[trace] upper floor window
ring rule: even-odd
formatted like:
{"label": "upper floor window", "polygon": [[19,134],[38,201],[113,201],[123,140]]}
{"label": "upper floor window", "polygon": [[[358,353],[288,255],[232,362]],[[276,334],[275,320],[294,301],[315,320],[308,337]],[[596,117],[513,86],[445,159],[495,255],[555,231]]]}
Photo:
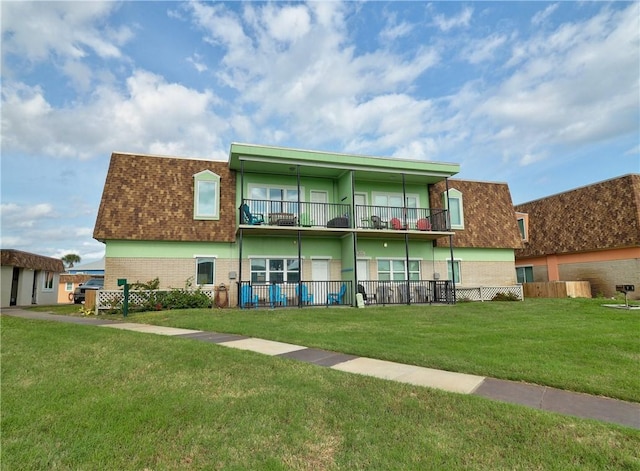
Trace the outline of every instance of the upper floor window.
{"label": "upper floor window", "polygon": [[372,192],[373,204],[376,208],[375,210],[377,215],[386,220],[393,218],[398,218],[402,221],[406,220],[413,221],[417,220],[417,212],[419,197],[414,194],[406,195],[405,204],[403,204],[403,194]]}
{"label": "upper floor window", "polygon": [[194,175],[194,219],[219,219],[220,195],[220,176],[208,170],[205,170]]}
{"label": "upper floor window", "polygon": [[521,237],[522,241],[527,241],[528,239],[528,214],[524,213],[522,213],[516,212],[518,227]]}
{"label": "upper floor window", "polygon": [[461,191],[454,189],[449,189],[447,198],[447,192],[443,193],[444,206],[449,212],[451,227],[455,229],[464,229],[464,219],[462,195]]}
{"label": "upper floor window", "polygon": [[[278,213],[282,212],[294,214],[298,212],[298,187],[290,187],[266,185],[249,185],[250,205],[250,209],[254,212],[265,214]],[[303,200],[302,195],[304,195],[304,189],[300,188],[300,200]]]}

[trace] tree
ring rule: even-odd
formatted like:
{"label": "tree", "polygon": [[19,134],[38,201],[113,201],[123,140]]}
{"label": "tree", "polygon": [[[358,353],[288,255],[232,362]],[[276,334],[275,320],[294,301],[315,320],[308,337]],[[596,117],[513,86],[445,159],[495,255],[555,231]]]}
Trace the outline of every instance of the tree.
{"label": "tree", "polygon": [[81,261],[81,257],[80,256],[76,254],[70,253],[60,258],[67,267],[68,268],[72,268],[75,264],[80,262]]}

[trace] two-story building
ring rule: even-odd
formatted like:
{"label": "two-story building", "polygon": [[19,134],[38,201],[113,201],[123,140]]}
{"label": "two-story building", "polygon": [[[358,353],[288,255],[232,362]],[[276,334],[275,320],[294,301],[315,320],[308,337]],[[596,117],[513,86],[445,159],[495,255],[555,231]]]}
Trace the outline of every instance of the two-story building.
{"label": "two-story building", "polygon": [[457,286],[515,286],[514,250],[521,242],[507,184],[451,180],[459,170],[458,164],[373,157],[233,143],[228,162],[113,153],[93,237],[106,243],[105,288],[115,289],[119,277],[142,282],[158,277],[162,287],[184,287],[186,283],[206,287],[227,286],[231,305],[245,307],[271,306],[354,305],[360,296],[368,304],[455,302]]}

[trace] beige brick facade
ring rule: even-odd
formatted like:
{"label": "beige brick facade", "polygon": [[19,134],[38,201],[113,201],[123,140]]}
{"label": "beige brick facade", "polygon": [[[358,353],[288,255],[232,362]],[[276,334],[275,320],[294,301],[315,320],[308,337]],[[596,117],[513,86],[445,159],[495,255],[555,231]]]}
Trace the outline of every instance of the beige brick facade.
{"label": "beige brick facade", "polygon": [[590,281],[592,296],[596,297],[601,296],[612,297],[616,295],[615,286],[621,284],[634,284],[636,289],[635,293],[629,293],[628,299],[640,299],[640,259],[630,259],[628,260],[617,260],[598,262],[590,262],[566,264],[559,265],[560,276],[562,280]]}

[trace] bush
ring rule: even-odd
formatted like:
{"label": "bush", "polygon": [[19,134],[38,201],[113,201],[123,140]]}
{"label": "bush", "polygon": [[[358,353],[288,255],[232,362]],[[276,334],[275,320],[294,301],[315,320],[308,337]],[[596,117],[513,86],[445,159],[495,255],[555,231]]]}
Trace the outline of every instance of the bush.
{"label": "bush", "polygon": [[498,292],[492,299],[492,301],[520,301],[519,297],[514,293],[510,292],[506,293],[502,292]]}

